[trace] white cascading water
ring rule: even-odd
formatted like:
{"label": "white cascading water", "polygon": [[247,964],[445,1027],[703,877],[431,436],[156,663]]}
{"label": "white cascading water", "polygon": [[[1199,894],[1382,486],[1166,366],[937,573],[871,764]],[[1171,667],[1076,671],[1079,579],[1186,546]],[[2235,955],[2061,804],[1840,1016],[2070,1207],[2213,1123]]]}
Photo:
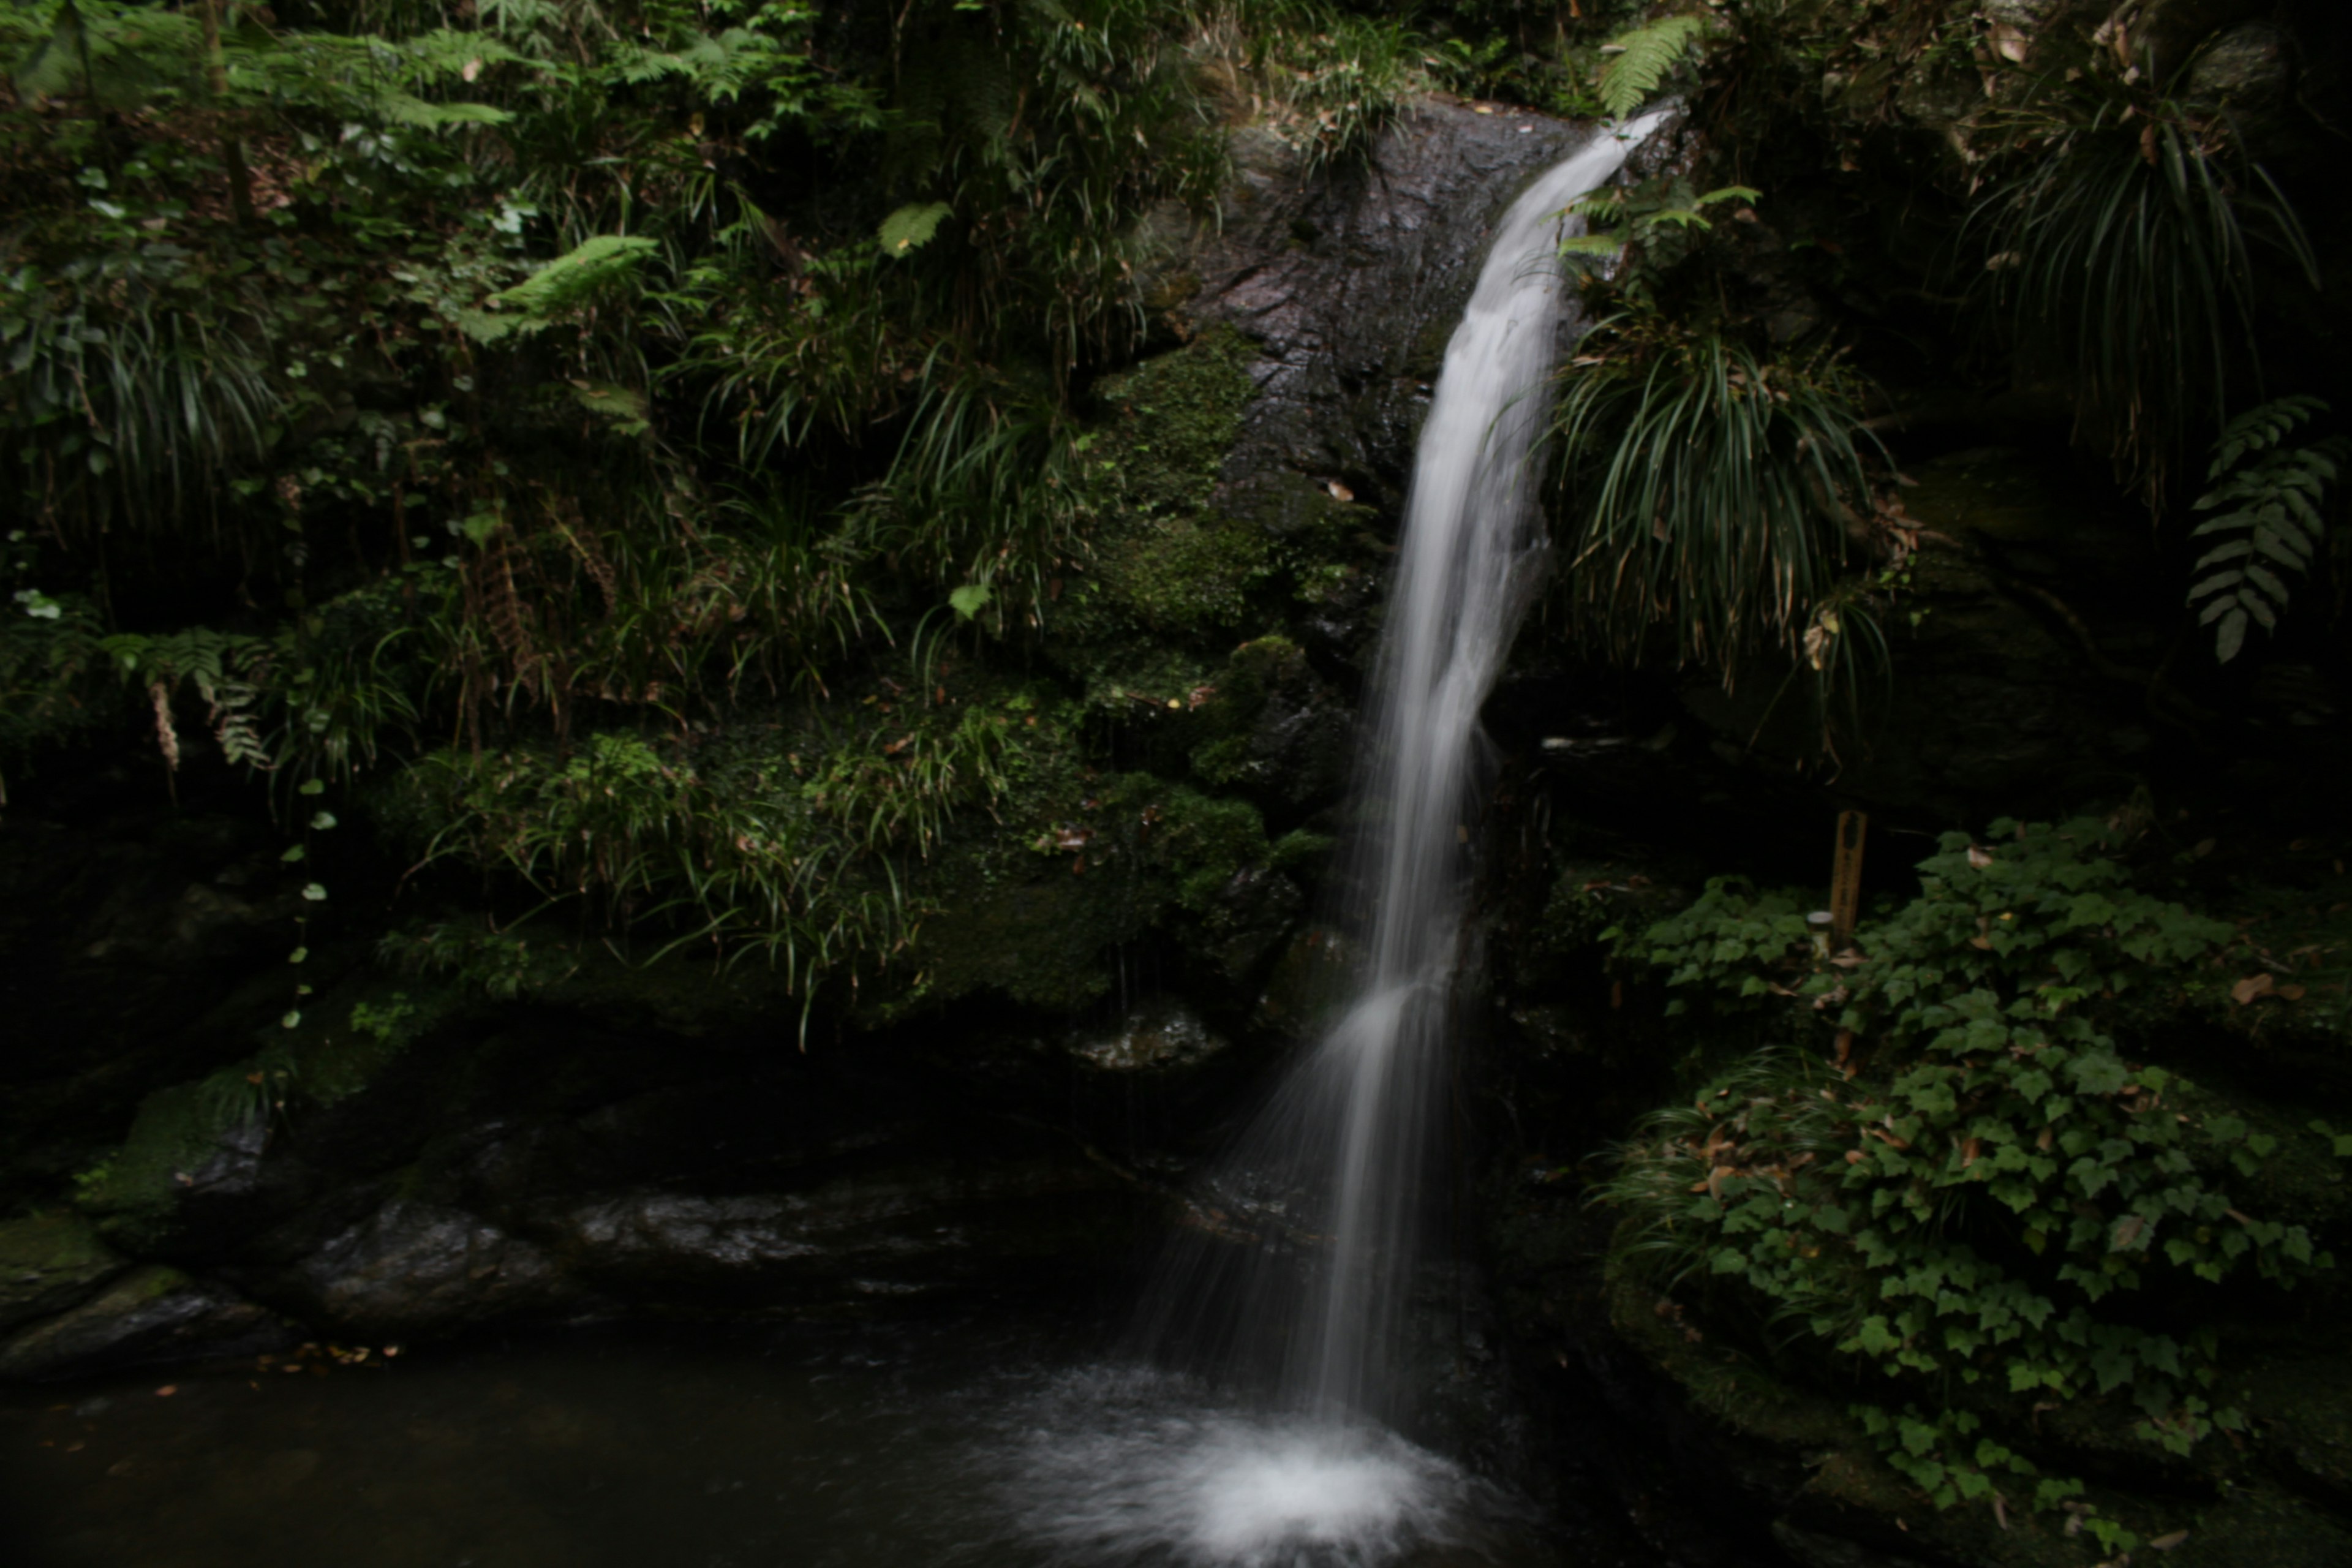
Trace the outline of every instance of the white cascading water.
{"label": "white cascading water", "polygon": [[1355,942],[1353,991],[1336,1027],[1297,1061],[1223,1162],[1197,1205],[1195,1235],[1173,1247],[1145,1304],[1144,1339],[1152,1360],[1206,1374],[1221,1389],[1214,1414],[1145,1420],[1046,1440],[1031,1472],[1042,1517],[1075,1561],[1264,1564],[1377,1563],[1412,1546],[1446,1546],[1465,1562],[1486,1555],[1463,1531],[1509,1511],[1505,1499],[1376,1424],[1398,1420],[1409,1402],[1408,1327],[1437,1180],[1451,994],[1462,945],[1475,786],[1484,756],[1478,719],[1534,585],[1543,549],[1535,491],[1549,401],[1542,395],[1567,339],[1575,296],[1554,259],[1562,208],[1612,177],[1666,111],[1608,130],[1536,180],[1504,216],[1444,363],[1417,450],[1359,783],[1362,824],[1350,889],[1369,909]]}
{"label": "white cascading water", "polygon": [[1253,1237],[1256,1244],[1180,1243],[1152,1292],[1148,1336],[1155,1354],[1273,1392],[1291,1410],[1393,1417],[1400,1394],[1391,1376],[1433,1201],[1449,1007],[1461,942],[1475,784],[1484,756],[1478,720],[1538,575],[1543,548],[1535,490],[1549,402],[1543,393],[1565,343],[1575,295],[1554,259],[1562,208],[1608,180],[1664,115],[1662,110],[1597,136],[1536,180],[1505,213],[1446,355],[1418,446],[1358,781],[1361,825],[1349,889],[1367,908],[1355,942],[1352,992],[1336,1026],[1296,1064],[1218,1168],[1203,1207],[1208,1229]]}
{"label": "white cascading water", "polygon": [[1550,402],[1542,393],[1558,364],[1575,295],[1554,260],[1563,208],[1613,176],[1665,111],[1608,132],[1542,175],[1504,214],[1463,319],[1451,338],[1418,446],[1378,673],[1378,710],[1365,766],[1367,814],[1377,823],[1361,879],[1375,900],[1355,1002],[1282,1095],[1324,1127],[1286,1129],[1328,1149],[1328,1249],[1286,1366],[1285,1393],[1318,1410],[1378,1413],[1393,1403],[1386,1374],[1419,1249],[1417,1218],[1430,1205],[1429,1156],[1439,1131],[1447,1016],[1461,941],[1474,784],[1484,759],[1479,718],[1534,587],[1543,550],[1535,490]]}

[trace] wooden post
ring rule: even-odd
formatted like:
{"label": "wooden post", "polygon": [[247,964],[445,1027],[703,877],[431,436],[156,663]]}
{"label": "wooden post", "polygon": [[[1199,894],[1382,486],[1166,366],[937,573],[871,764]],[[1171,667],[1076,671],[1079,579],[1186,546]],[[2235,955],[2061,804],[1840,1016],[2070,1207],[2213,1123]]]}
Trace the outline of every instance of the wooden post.
{"label": "wooden post", "polygon": [[1841,812],[1837,824],[1830,905],[1832,919],[1831,937],[1832,951],[1843,951],[1851,944],[1858,917],[1864,850],[1867,822],[1866,815],[1857,811]]}

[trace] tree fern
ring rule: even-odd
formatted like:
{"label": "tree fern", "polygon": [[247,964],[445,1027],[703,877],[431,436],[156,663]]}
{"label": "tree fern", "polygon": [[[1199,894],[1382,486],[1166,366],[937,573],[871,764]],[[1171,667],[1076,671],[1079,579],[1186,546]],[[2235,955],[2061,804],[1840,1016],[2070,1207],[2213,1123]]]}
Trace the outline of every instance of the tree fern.
{"label": "tree fern", "polygon": [[1669,73],[1691,53],[1693,45],[1706,31],[1706,20],[1697,15],[1671,16],[1620,36],[1605,47],[1616,51],[1600,78],[1599,94],[1609,115],[1621,119],[1635,110],[1654,93]]}
{"label": "tree fern", "polygon": [[2216,626],[2216,658],[2226,663],[2241,650],[2251,620],[2272,631],[2290,595],[2285,577],[2307,573],[2326,533],[2326,522],[2318,505],[2352,445],[2337,436],[2290,449],[2283,446],[2285,438],[2329,408],[2315,396],[2290,396],[2263,405],[2231,423],[2218,443],[2208,478],[2213,487],[2195,503],[2198,510],[2219,512],[2192,531],[2192,536],[2221,536],[2223,541],[2199,559],[2194,569],[2203,574],[2189,593],[2189,603],[2208,599],[2199,624]]}

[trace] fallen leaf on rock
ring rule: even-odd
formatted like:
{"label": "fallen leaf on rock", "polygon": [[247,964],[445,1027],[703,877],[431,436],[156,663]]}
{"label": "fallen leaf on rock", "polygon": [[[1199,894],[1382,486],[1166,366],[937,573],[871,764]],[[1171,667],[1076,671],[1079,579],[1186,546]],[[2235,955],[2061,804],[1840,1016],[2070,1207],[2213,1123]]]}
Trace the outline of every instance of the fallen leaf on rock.
{"label": "fallen leaf on rock", "polygon": [[2273,976],[2266,972],[2242,980],[2231,987],[2231,994],[2235,1005],[2245,1005],[2273,991],[2275,984]]}

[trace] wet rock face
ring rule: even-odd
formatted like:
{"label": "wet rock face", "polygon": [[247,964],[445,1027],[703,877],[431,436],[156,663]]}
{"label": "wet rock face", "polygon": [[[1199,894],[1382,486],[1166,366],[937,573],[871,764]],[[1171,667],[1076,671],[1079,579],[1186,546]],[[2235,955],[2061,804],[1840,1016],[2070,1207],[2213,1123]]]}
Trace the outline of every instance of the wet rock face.
{"label": "wet rock face", "polygon": [[[79,1215],[0,1225],[0,1380],[68,1378],[128,1364],[248,1352],[302,1339],[380,1342],[447,1337],[487,1324],[564,1322],[685,1310],[787,1317],[862,1310],[898,1299],[1081,1289],[1129,1268],[1161,1198],[1122,1161],[1115,1140],[1056,1122],[1074,1116],[1073,1084],[1102,1072],[1038,1041],[1024,1072],[1000,1080],[913,1042],[864,1042],[819,1057],[778,1051],[773,1042],[698,1050],[657,1037],[606,1035],[556,1015],[486,1039],[458,1028],[419,1041],[365,1091],[278,1124],[243,1123],[220,1134],[209,1153],[192,1150],[170,1203],[127,1258]],[[1159,1019],[1159,1044],[1133,1047],[1139,1056],[1218,1058],[1221,1043],[1189,1016]]]}
{"label": "wet rock face", "polygon": [[[1840,736],[1836,788],[1842,796],[1896,816],[1944,825],[2063,812],[2080,801],[2121,795],[2159,762],[2162,742],[2199,709],[2169,661],[2178,592],[2143,525],[2110,515],[2114,506],[2067,461],[2036,451],[1991,447],[1952,453],[1908,467],[1905,507],[1927,532],[1885,624],[1891,658],[1891,686],[1863,692],[1864,734]],[[1728,686],[1709,673],[1685,679],[1681,701],[1708,731],[1716,756],[1731,773],[1789,782],[1820,739],[1802,674],[1759,658]]]}
{"label": "wet rock face", "polygon": [[1198,284],[1178,311],[1192,331],[1226,323],[1246,334],[1257,351],[1249,371],[1260,388],[1223,467],[1232,507],[1282,516],[1286,483],[1334,480],[1393,520],[1400,514],[1428,391],[1489,239],[1489,225],[1530,177],[1570,153],[1590,132],[1536,114],[1477,112],[1456,103],[1432,101],[1416,107],[1383,133],[1364,163],[1308,183],[1301,179],[1295,154],[1266,132],[1244,132],[1235,149],[1238,176],[1219,234],[1194,236],[1167,269]]}
{"label": "wet rock face", "polygon": [[1129,1014],[1115,1028],[1074,1031],[1067,1043],[1068,1053],[1090,1068],[1114,1074],[1185,1070],[1201,1065],[1226,1051],[1230,1046],[1192,1010],[1173,998],[1158,998]]}
{"label": "wet rock face", "polygon": [[363,1222],[334,1237],[291,1271],[281,1286],[309,1319],[362,1337],[446,1333],[501,1317],[546,1314],[574,1295],[546,1254],[467,1211],[395,1199]]}
{"label": "wet rock face", "polygon": [[43,1381],[145,1363],[241,1354],[282,1348],[299,1337],[286,1321],[228,1290],[163,1266],[146,1265],[124,1274],[99,1294],[65,1311],[34,1323],[0,1344],[0,1380]]}

